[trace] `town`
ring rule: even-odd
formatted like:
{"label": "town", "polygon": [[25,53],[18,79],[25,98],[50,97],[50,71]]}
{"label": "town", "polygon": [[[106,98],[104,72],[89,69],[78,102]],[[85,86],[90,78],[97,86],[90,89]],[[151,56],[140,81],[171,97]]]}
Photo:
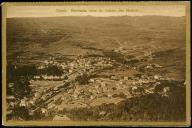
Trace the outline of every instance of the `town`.
{"label": "town", "polygon": [[[32,90],[33,94],[31,97],[25,97],[15,102],[16,98],[13,96],[8,96],[7,99],[10,110],[7,112],[12,113],[12,108],[17,105],[29,109],[29,114],[32,118],[37,112],[42,114],[42,117],[46,117],[54,114],[56,118],[60,117],[59,113],[65,110],[71,110],[79,108],[88,108],[102,105],[103,103],[108,104],[112,103],[116,104],[126,99],[129,99],[133,97],[138,97],[144,95],[152,94],[156,92],[155,90],[160,84],[161,86],[161,81],[170,81],[170,78],[164,77],[160,75],[156,74],[152,76],[144,74],[122,75],[114,74],[100,75],[102,71],[108,71],[113,70],[117,68],[123,68],[127,70],[131,70],[136,71],[140,69],[136,66],[130,66],[119,62],[109,57],[104,56],[92,57],[82,56],[80,55],[75,59],[71,61],[59,62],[53,57],[43,61],[36,67],[38,72],[31,78],[29,82],[29,86]],[[170,87],[164,86],[159,93],[163,97],[168,97],[170,92]],[[162,66],[157,64],[146,64],[148,65],[141,67],[145,70],[152,70],[156,68],[162,68]],[[9,87],[13,89],[14,83],[9,83]],[[149,54],[149,58],[151,59],[151,54]],[[71,119],[68,116],[67,119]]]}

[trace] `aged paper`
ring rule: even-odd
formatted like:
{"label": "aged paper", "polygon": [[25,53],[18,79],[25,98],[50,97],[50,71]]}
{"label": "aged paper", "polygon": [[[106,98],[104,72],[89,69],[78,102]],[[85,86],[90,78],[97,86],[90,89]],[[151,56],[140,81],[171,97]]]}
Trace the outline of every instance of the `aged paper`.
{"label": "aged paper", "polygon": [[189,2],[67,2],[43,3],[39,2],[29,3],[25,3],[3,3],[2,35],[3,67],[3,84],[2,88],[3,98],[3,124],[7,126],[160,126],[189,126],[191,113],[190,108],[190,39],[190,25]]}

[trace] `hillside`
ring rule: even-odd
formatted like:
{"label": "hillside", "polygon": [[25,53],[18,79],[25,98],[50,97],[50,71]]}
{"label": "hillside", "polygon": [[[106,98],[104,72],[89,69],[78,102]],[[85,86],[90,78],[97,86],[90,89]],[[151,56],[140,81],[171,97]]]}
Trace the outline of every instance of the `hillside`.
{"label": "hillside", "polygon": [[[113,17],[94,17],[89,16],[85,17],[69,17],[35,18],[7,18],[7,59],[8,63],[7,68],[7,94],[11,97],[7,97],[7,101],[8,105],[7,110],[9,111],[7,115],[8,119],[41,120],[57,120],[61,118],[64,120],[101,120],[109,121],[113,120],[140,121],[183,121],[186,119],[185,98],[185,51],[185,39],[186,35],[185,26],[185,17],[146,16],[130,17],[131,16]],[[25,110],[25,114],[20,113]]]}
{"label": "hillside", "polygon": [[84,54],[87,50],[81,48],[84,47],[92,47],[97,49],[101,49],[110,50],[119,47],[120,45],[125,48],[133,48],[138,46],[142,46],[160,49],[168,49],[174,47],[185,48],[185,17],[178,18],[176,17],[149,16],[135,17],[107,17],[109,18],[93,17],[88,16],[86,17],[66,17],[44,18],[11,18],[7,19],[7,39],[8,53],[17,53],[22,52],[26,54],[32,53],[33,54],[51,54],[60,53],[64,55]]}

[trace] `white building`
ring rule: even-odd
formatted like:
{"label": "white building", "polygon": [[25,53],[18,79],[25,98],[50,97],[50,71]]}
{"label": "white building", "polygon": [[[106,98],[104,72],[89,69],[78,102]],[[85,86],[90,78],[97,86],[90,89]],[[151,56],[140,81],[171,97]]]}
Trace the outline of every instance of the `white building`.
{"label": "white building", "polygon": [[19,105],[22,106],[26,107],[27,105],[26,100],[24,99],[22,99]]}
{"label": "white building", "polygon": [[40,79],[40,76],[34,76],[34,79]]}
{"label": "white building", "polygon": [[41,108],[41,112],[44,114],[48,111],[44,108]]}
{"label": "white building", "polygon": [[88,80],[93,83],[96,81],[93,79]]}

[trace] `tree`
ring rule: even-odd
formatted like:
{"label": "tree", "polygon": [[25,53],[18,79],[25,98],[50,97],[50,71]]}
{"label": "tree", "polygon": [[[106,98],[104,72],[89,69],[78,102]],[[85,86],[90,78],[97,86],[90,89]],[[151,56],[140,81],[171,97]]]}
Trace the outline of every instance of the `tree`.
{"label": "tree", "polygon": [[23,107],[20,107],[18,106],[14,108],[13,111],[13,115],[17,117],[19,117],[25,120],[28,120],[30,118],[29,114],[29,110],[25,107],[21,106]]}
{"label": "tree", "polygon": [[17,81],[15,81],[14,90],[15,96],[19,98],[27,97],[30,96],[31,92],[31,88],[28,86],[30,85],[29,81],[25,78],[23,78],[25,77],[21,78]]}
{"label": "tree", "polygon": [[83,85],[84,84],[88,84],[89,77],[88,76],[85,72],[83,75],[80,75],[76,77],[76,80],[78,83]]}

